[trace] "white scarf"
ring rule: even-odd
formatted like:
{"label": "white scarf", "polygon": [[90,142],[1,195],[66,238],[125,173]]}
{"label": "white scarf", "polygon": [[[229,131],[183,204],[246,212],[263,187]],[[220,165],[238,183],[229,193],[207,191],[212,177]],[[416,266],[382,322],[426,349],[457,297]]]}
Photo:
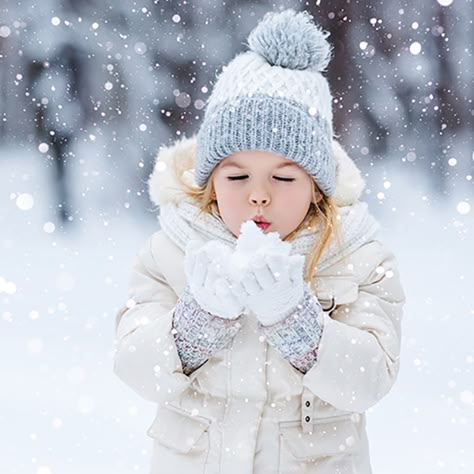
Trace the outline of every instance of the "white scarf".
{"label": "white scarf", "polygon": [[[160,209],[160,224],[162,229],[173,242],[184,251],[187,243],[191,240],[200,240],[204,242],[212,239],[219,240],[234,249],[237,239],[227,228],[221,219],[204,211],[198,218],[199,208],[195,202],[190,199],[185,199],[178,204],[170,203],[162,205]],[[338,217],[337,221],[341,229],[343,249],[334,239],[330,240],[316,266],[315,272],[323,270],[361,246],[365,243],[373,239],[379,228],[379,224],[369,212],[365,202],[358,201],[352,205],[337,208]],[[291,240],[292,254],[308,255],[319,237],[319,230],[309,230],[304,228]]]}

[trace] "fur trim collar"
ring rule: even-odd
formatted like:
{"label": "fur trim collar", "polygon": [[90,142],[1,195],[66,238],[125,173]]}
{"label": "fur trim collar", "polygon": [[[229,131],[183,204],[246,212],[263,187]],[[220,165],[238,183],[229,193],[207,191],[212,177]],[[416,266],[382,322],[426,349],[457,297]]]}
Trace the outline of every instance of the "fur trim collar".
{"label": "fur trim collar", "polygon": [[[171,202],[178,203],[183,200],[185,196],[181,187],[175,178],[174,167],[182,171],[182,175],[186,183],[195,186],[194,175],[194,156],[196,144],[196,136],[176,141],[173,145],[161,148],[156,158],[153,171],[148,181],[149,196],[152,202],[158,206]],[[332,199],[334,204],[339,207],[351,205],[358,201],[365,184],[362,177],[360,171],[338,142],[333,139],[333,150],[337,165],[336,187]]]}

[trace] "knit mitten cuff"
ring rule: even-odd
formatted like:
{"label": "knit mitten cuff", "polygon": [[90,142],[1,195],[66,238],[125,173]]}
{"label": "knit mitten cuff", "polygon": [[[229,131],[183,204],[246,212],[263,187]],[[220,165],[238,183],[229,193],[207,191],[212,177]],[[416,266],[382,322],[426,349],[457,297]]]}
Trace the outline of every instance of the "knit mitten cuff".
{"label": "knit mitten cuff", "polygon": [[311,291],[306,288],[302,299],[292,312],[282,321],[270,326],[258,325],[269,343],[275,349],[299,371],[305,373],[310,370],[317,360],[317,350],[321,338],[323,327],[323,311],[317,299]]}
{"label": "knit mitten cuff", "polygon": [[201,308],[192,295],[187,287],[183,294],[178,300],[173,317],[173,333],[183,368],[183,372],[188,375],[208,360],[218,351],[228,346],[241,327],[241,317],[231,320],[225,319],[212,315]]}

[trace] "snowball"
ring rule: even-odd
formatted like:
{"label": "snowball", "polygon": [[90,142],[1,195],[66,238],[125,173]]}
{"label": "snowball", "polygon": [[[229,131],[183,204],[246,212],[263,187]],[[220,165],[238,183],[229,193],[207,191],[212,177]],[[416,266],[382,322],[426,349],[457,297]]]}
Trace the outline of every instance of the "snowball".
{"label": "snowball", "polygon": [[62,427],[63,426],[63,422],[61,418],[54,417],[52,421],[52,427],[56,429],[58,429]]}
{"label": "snowball", "polygon": [[181,108],[187,108],[191,104],[192,100],[189,94],[185,92],[181,92],[176,96],[175,101],[177,106]]}
{"label": "snowball", "polygon": [[16,202],[17,207],[22,210],[31,210],[34,204],[34,199],[32,195],[28,193],[22,193],[17,197]]}
{"label": "snowball", "polygon": [[355,438],[352,436],[350,436],[345,439],[345,444],[349,447],[353,446],[355,443]]}
{"label": "snowball", "polygon": [[422,48],[420,43],[415,41],[415,42],[412,43],[409,48],[411,54],[416,55],[420,54]]}
{"label": "snowball", "polygon": [[0,277],[0,293],[4,293],[12,295],[16,293],[16,286],[13,282],[9,281],[2,277]]}
{"label": "snowball", "polygon": [[243,223],[240,230],[241,232],[237,240],[236,250],[231,258],[231,262],[235,267],[240,268],[247,266],[249,260],[263,253],[268,254],[285,255],[289,255],[291,248],[289,243],[281,241],[280,236],[277,232],[273,232],[266,234],[251,220]]}
{"label": "snowball", "polygon": [[134,47],[134,51],[138,54],[140,55],[144,55],[147,51],[147,46],[145,43],[141,42],[137,42]]}
{"label": "snowball", "polygon": [[194,107],[198,110],[200,110],[204,108],[205,106],[205,102],[200,99],[197,99],[194,103]]}
{"label": "snowball", "polygon": [[43,226],[43,228],[44,232],[49,233],[53,233],[55,230],[55,224],[51,222],[46,222]]}
{"label": "snowball", "polygon": [[11,33],[11,29],[7,26],[4,25],[0,27],[0,37],[7,38]]}
{"label": "snowball", "polygon": [[465,215],[469,213],[470,211],[470,205],[469,203],[465,201],[462,201],[458,203],[457,208],[457,212],[462,215]]}

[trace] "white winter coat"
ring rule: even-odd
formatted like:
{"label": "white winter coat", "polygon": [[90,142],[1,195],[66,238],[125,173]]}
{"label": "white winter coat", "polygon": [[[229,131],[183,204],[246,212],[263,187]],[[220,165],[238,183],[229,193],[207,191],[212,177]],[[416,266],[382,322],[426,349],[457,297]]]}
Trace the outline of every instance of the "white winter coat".
{"label": "white winter coat", "polygon": [[[147,433],[155,441],[151,473],[261,474],[268,473],[371,474],[364,412],[379,401],[392,387],[399,369],[400,323],[404,298],[394,258],[382,243],[372,238],[366,240],[343,259],[333,258],[315,277],[318,298],[324,310],[324,327],[316,364],[304,375],[294,368],[261,337],[254,317],[248,315],[230,347],[222,350],[189,376],[184,375],[172,332],[173,307],[187,285],[183,269],[183,249],[161,229],[153,235],[139,253],[131,279],[128,305],[119,312],[117,320],[118,349],[115,358],[115,370],[119,377],[144,398],[157,403],[157,414]],[[156,204],[179,203],[181,198],[170,173],[161,171],[175,159],[192,168],[194,141],[190,138],[160,153],[155,171],[150,180],[150,193]],[[356,202],[363,186],[358,170],[339,146],[334,144],[339,166],[335,204],[346,206]]]}

